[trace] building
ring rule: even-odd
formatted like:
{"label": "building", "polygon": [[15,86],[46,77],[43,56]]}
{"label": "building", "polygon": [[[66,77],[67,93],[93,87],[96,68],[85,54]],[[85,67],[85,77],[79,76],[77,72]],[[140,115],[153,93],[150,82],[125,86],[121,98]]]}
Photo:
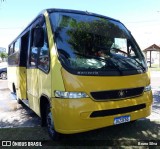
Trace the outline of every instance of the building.
{"label": "building", "polygon": [[159,46],[155,44],[152,45],[147,48],[143,50],[143,52],[147,61],[148,63],[149,61],[149,63],[150,68],[153,62],[159,64],[159,68],[160,66],[160,46]]}

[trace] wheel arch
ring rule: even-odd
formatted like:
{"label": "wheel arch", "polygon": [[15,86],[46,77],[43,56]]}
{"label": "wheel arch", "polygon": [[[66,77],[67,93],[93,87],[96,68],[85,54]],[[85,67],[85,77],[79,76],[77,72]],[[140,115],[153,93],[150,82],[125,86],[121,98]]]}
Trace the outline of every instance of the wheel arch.
{"label": "wheel arch", "polygon": [[45,116],[46,118],[46,108],[47,104],[50,104],[50,99],[47,95],[43,94],[42,94],[40,98],[40,110],[41,122],[41,126],[46,126],[46,121]]}

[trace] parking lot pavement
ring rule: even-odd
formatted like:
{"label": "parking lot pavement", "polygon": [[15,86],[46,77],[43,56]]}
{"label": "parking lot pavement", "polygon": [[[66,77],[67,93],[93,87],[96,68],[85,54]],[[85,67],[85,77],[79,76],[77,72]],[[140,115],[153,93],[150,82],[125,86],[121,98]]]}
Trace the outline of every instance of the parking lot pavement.
{"label": "parking lot pavement", "polygon": [[160,71],[151,71],[151,83],[152,89],[157,90],[157,89],[160,90]]}
{"label": "parking lot pavement", "polygon": [[148,118],[152,121],[160,121],[160,90],[153,90],[152,93],[153,93],[153,97],[152,112],[151,114]]}
{"label": "parking lot pavement", "polygon": [[8,87],[8,82],[9,81],[5,80],[0,79],[0,90],[7,89]]}
{"label": "parking lot pavement", "polygon": [[7,80],[0,80],[0,115],[0,128],[17,127],[30,127],[39,126],[40,124],[40,119],[34,112],[24,105],[17,104],[17,102],[13,96],[10,92],[10,91],[7,87]]}
{"label": "parking lot pavement", "polygon": [[159,121],[160,121],[160,71],[151,71],[151,84],[153,96],[153,100],[152,111],[151,116],[150,114],[149,119],[152,121],[156,121],[154,120]]}

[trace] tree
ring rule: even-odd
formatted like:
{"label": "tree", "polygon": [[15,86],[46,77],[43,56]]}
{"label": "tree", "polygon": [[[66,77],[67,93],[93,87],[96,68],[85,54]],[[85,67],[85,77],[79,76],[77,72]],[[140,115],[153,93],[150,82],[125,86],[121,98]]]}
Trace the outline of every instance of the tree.
{"label": "tree", "polygon": [[95,20],[91,22],[86,22],[82,21],[78,22],[75,20],[70,21],[70,23],[69,25],[71,29],[68,30],[67,33],[70,38],[69,37],[68,41],[74,50],[75,49],[79,54],[79,52],[84,54],[86,51],[91,52],[97,52],[94,50],[103,49],[101,48],[110,49],[114,41],[114,37],[125,37],[123,30],[120,29],[119,26],[118,26],[110,21],[109,21],[105,19],[101,19],[99,20]]}
{"label": "tree", "polygon": [[1,52],[0,55],[1,60],[2,59],[3,62],[4,58],[7,58],[8,56],[8,54],[4,52]]}

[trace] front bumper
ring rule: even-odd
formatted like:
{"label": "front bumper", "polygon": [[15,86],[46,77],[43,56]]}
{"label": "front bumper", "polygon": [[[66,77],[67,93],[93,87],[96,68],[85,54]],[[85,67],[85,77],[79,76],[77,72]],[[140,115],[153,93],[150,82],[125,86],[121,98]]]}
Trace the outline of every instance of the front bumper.
{"label": "front bumper", "polygon": [[[91,99],[92,98],[76,99],[64,99],[52,98],[51,103],[52,108],[51,109],[53,115],[54,123],[56,131],[57,131],[64,134],[69,134],[83,132],[100,128],[108,126],[114,125],[114,118],[117,117],[121,116],[130,115],[131,119],[131,121],[146,117],[150,115],[151,114],[152,96],[151,90],[150,92],[146,92],[141,96],[133,98],[115,101],[106,101],[96,102]],[[91,115],[94,111],[113,110],[126,108],[132,106],[140,105],[145,103],[145,107],[131,112],[122,113],[118,113],[105,116],[101,116],[91,117]]]}

